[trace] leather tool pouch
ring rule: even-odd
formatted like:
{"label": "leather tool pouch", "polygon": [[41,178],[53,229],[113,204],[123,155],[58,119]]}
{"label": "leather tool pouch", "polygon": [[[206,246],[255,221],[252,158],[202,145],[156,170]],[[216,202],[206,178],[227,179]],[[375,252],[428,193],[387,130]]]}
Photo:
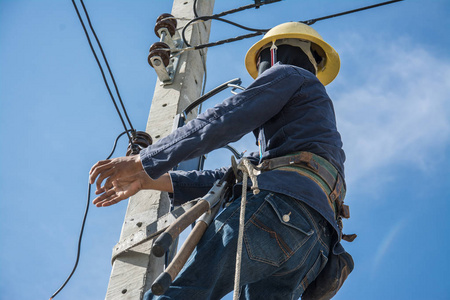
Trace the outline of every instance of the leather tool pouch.
{"label": "leather tool pouch", "polygon": [[330,253],[327,263],[316,279],[311,283],[310,283],[300,299],[304,300],[328,300],[335,296],[354,267],[354,262],[351,255],[345,251],[344,253],[337,255]]}

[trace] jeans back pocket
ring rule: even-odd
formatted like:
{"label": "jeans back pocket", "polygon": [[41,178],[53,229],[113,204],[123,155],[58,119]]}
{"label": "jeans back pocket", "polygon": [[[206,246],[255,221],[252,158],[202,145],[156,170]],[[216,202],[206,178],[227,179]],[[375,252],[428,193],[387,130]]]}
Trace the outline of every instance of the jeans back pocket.
{"label": "jeans back pocket", "polygon": [[268,194],[264,202],[260,207],[250,218],[246,223],[244,233],[244,240],[248,254],[251,259],[269,264],[278,267],[293,255],[307,242],[314,232],[312,222],[304,208],[298,201],[287,196],[275,194]]}

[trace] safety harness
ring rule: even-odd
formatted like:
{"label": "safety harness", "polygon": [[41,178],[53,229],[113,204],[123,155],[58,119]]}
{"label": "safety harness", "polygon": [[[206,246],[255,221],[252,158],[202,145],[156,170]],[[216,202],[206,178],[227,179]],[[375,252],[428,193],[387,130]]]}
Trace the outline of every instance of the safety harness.
{"label": "safety harness", "polygon": [[[254,194],[260,193],[256,176],[263,172],[277,170],[290,171],[295,172],[312,180],[318,184],[327,196],[328,202],[333,211],[340,230],[339,238],[351,242],[356,238],[356,234],[346,235],[342,233],[342,218],[350,218],[349,207],[343,203],[346,191],[345,182],[334,166],[325,159],[313,153],[303,151],[276,158],[265,160],[257,166],[252,165],[247,158],[243,158],[238,165],[232,158],[232,168],[239,182],[242,176],[242,188],[241,209],[237,250],[236,257],[236,268],[233,300],[239,299],[240,285],[240,277],[245,210],[247,187],[247,180],[248,176],[252,182],[252,189]],[[355,266],[351,255],[344,251],[343,253],[339,254],[330,253],[327,263],[314,281],[310,283],[302,295],[302,299],[309,300],[327,300],[332,298],[338,291]],[[238,174],[240,170],[242,174]]]}
{"label": "safety harness", "polygon": [[[277,170],[292,171],[304,176],[312,180],[320,186],[323,191],[327,196],[328,202],[333,211],[340,230],[342,231],[342,218],[350,218],[349,206],[344,204],[345,193],[346,191],[345,182],[334,166],[325,159],[317,155],[310,152],[303,151],[280,157],[265,160],[255,168],[263,172],[273,170]],[[356,238],[356,234],[347,235],[342,233],[342,239],[351,242]]]}

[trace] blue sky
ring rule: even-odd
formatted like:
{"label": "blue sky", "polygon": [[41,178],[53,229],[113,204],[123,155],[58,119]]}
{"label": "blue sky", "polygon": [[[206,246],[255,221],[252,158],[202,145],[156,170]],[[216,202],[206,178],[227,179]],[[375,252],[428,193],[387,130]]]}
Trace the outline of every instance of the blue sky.
{"label": "blue sky", "polygon": [[[348,190],[346,201],[350,206],[352,217],[345,222],[345,232],[359,234],[356,241],[345,246],[355,259],[356,267],[336,299],[450,299],[448,241],[449,223],[450,135],[450,39],[448,34],[450,2],[443,0],[424,1],[408,0],[392,5],[316,23],[314,27],[341,56],[341,71],[337,78],[327,89],[334,103],[347,157],[346,172]],[[71,1],[47,1],[0,0],[0,238],[0,299],[48,299],[66,278],[75,260],[77,242],[86,200],[88,173],[91,166],[109,154],[115,137],[123,131],[72,5]],[[147,65],[148,49],[157,39],[153,32],[155,20],[160,14],[171,11],[172,1],[117,1],[94,0],[85,2],[114,74],[134,128],[145,130],[156,78],[155,71]],[[110,261],[112,248],[118,241],[127,204],[125,200],[116,206],[102,209],[91,207],[86,225],[79,267],[69,284],[55,299],[102,299],[105,295],[111,269]],[[317,1],[285,0],[278,3],[236,14],[229,18],[250,27],[269,28],[284,22],[305,20],[377,3],[363,0]],[[246,51],[258,38],[209,49],[207,91],[232,78],[241,77],[245,86],[252,83],[243,63]],[[219,23],[212,23],[211,41],[235,36],[246,32]],[[230,152],[219,149],[208,156],[206,168],[214,168],[229,163]],[[221,12],[253,1],[217,1],[214,12]],[[255,149],[252,140],[248,137],[234,145],[240,151]],[[204,104],[207,108],[230,94],[224,92]],[[127,146],[125,139],[119,143],[115,156],[124,155]]]}

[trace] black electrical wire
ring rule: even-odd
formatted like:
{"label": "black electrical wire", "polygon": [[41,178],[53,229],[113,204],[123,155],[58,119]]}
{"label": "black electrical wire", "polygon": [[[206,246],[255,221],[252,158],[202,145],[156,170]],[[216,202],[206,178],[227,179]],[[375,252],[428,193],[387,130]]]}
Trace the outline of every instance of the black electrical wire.
{"label": "black electrical wire", "polygon": [[205,48],[207,48],[220,45],[237,41],[265,34],[267,32],[257,32],[253,33],[239,36],[232,38],[231,38],[205,44],[197,45],[199,46],[194,46],[194,49],[197,50]]}
{"label": "black electrical wire", "polygon": [[[183,27],[181,35],[182,38],[184,43],[189,47],[191,46],[187,41],[185,37],[185,31],[189,25],[190,26],[193,22],[200,21],[202,21],[215,20],[227,23],[229,24],[245,30],[250,31],[259,32],[257,33],[262,34],[270,30],[268,29],[259,29],[247,27],[237,23],[218,17],[214,16],[201,16],[203,17],[198,17],[191,20]],[[196,47],[195,47],[197,49],[201,49]]]}
{"label": "black electrical wire", "polygon": [[344,12],[326,16],[305,21],[299,21],[307,25],[311,25],[319,21],[336,17],[361,11],[373,8],[390,4],[397,2],[404,1],[402,0],[395,0],[393,1],[389,1],[369,6],[363,7],[356,9]]}
{"label": "black electrical wire", "polygon": [[197,7],[197,0],[194,0],[193,7],[193,11],[195,18],[199,17],[198,13],[197,12],[196,5]]}
{"label": "black electrical wire", "polygon": [[[250,34],[220,41],[219,42],[203,44],[203,45],[195,47],[195,50],[197,50],[227,43],[264,34],[268,30],[261,30],[250,28],[248,28],[233,22],[219,18],[226,15],[242,11],[247,9],[254,8],[258,8],[263,5],[281,1],[283,0],[265,0],[264,2],[257,1],[253,4],[244,6],[217,14],[215,14],[207,18],[217,18],[217,20],[225,22],[239,27],[248,30],[257,30],[257,32]],[[197,10],[197,4],[198,0],[194,0],[193,7],[193,12],[196,20],[200,20]],[[189,26],[188,24],[183,27],[182,36],[184,43],[189,46],[189,44],[185,37],[185,29]],[[206,72],[206,65],[205,67],[205,71],[202,95],[204,95],[205,91],[207,77]],[[198,112],[202,111],[201,110],[201,103],[198,108]],[[194,19],[189,22],[194,22]],[[204,57],[201,58],[204,59]]]}
{"label": "black electrical wire", "polygon": [[[235,13],[248,9],[254,8],[258,8],[263,5],[283,1],[281,0],[267,0],[262,2],[260,1],[255,1],[255,3],[253,4],[248,5],[240,7],[226,11],[222,12],[223,13],[214,14],[214,16],[219,17],[225,16],[226,15]],[[194,14],[195,18],[199,17],[199,16],[196,9],[198,0],[194,0],[193,8]]]}
{"label": "black electrical wire", "polygon": [[129,140],[130,144],[133,144],[132,139],[130,135],[124,120],[118,106],[112,93],[107,80],[103,69],[96,53],[91,41],[85,25],[77,6],[74,0],[72,0],[73,5],[75,9],[80,22],[82,26],[89,44],[92,52],[94,56],[102,75],[104,82],[114,105],[121,121]]}
{"label": "black electrical wire", "polygon": [[114,77],[102,47],[100,42],[93,27],[87,10],[84,4],[83,0],[80,0],[87,19],[88,21],[89,26],[96,40],[104,60],[108,70],[117,94],[120,103],[131,130],[131,132],[133,135],[135,131],[133,127],[121,97]]}
{"label": "black electrical wire", "polygon": [[87,216],[89,210],[90,200],[91,185],[89,183],[88,186],[88,193],[87,202],[83,219],[80,233],[78,242],[78,246],[76,260],[75,264],[70,274],[66,280],[62,285],[50,298],[50,300],[51,300],[64,288],[71,278],[75,271],[78,265],[81,249],[81,243],[84,229]]}
{"label": "black electrical wire", "polygon": [[[133,145],[131,136],[134,136],[136,132],[132,125],[122,100],[116,83],[112,72],[100,42],[91,23],[87,10],[82,0],[80,0],[90,28],[95,38],[108,70],[124,113],[131,129],[128,129],[113,95],[110,88],[103,69],[91,41],[85,25],[76,4],[74,0],[71,0],[75,9],[80,22],[82,26],[93,54],[101,72],[104,82],[125,130],[116,139],[114,143],[113,148],[106,159],[110,159],[115,151],[119,139],[125,134],[127,134],[130,144]],[[71,272],[65,281],[61,286],[49,299],[53,299],[66,285],[76,271],[79,261],[81,250],[81,244],[85,225],[89,209],[91,189],[91,184],[88,184],[88,189],[87,202],[84,214],[81,228],[78,241],[77,254],[74,266]]]}
{"label": "black electrical wire", "polygon": [[[211,43],[193,46],[194,50],[202,49],[207,47],[211,47],[245,39],[253,37],[264,34],[269,30],[265,29],[260,29],[248,28],[230,21],[219,18],[216,18],[217,14],[213,16],[209,16],[199,17],[192,20],[188,22],[185,26],[182,31],[182,38],[188,47],[191,47],[185,40],[184,34],[186,27],[195,21],[201,20],[206,21],[206,20],[215,19],[223,21],[229,23],[233,25],[238,25],[238,27],[255,32],[250,34],[238,36],[233,38],[226,39]],[[322,20],[328,19],[365,10],[397,2],[403,1],[405,0],[395,0],[393,1],[389,1],[348,11],[319,18],[317,18],[305,21],[298,21],[307,25],[310,25]]]}
{"label": "black electrical wire", "polygon": [[[78,241],[76,260],[73,268],[71,272],[67,278],[61,286],[50,298],[50,300],[51,300],[64,288],[71,278],[75,272],[77,268],[78,265],[81,252],[81,244],[85,225],[89,209],[90,202],[91,188],[91,184],[88,184],[87,202],[84,214],[81,228]],[[126,130],[116,137],[113,147],[110,153],[106,159],[110,159],[114,153],[117,145],[118,140],[125,134],[128,132]]]}
{"label": "black electrical wire", "polygon": [[[259,32],[255,35],[262,35],[270,29],[260,29],[250,28],[228,20],[220,18],[220,17],[242,11],[247,9],[254,8],[258,8],[263,5],[283,1],[281,0],[275,0],[257,1],[253,4],[248,5],[209,16],[205,16],[199,17],[197,10],[197,1],[199,0],[194,0],[193,6],[193,10],[195,18],[191,20],[183,27],[182,32],[182,38],[185,44],[189,47],[190,46],[185,37],[185,31],[187,27],[194,22],[200,20],[205,21],[212,20],[212,19],[228,23],[234,26],[241,28],[245,30]],[[254,33],[250,35],[241,36],[237,39],[233,39],[232,41],[235,41],[255,36]],[[232,39],[228,39],[221,43],[215,44],[217,43],[211,43],[207,45],[213,46],[223,44]],[[204,48],[209,46],[204,46],[200,48],[195,47],[196,50]]]}

